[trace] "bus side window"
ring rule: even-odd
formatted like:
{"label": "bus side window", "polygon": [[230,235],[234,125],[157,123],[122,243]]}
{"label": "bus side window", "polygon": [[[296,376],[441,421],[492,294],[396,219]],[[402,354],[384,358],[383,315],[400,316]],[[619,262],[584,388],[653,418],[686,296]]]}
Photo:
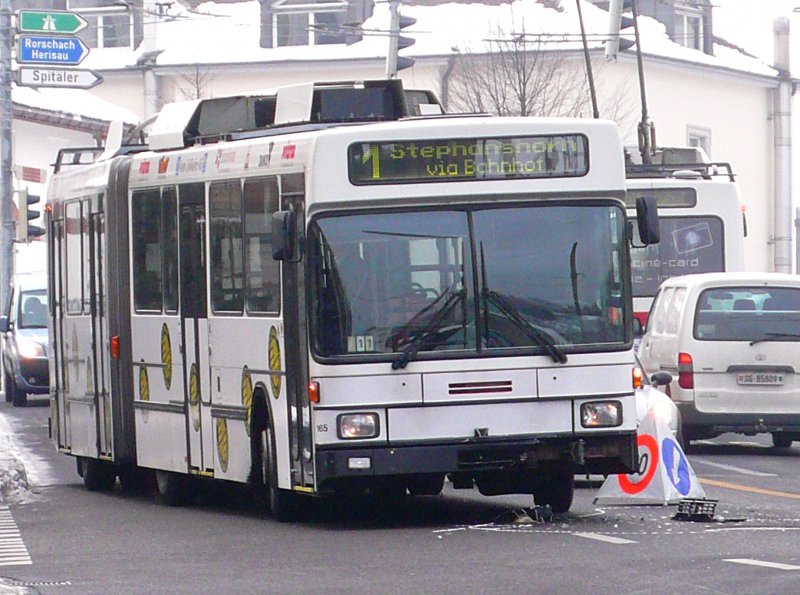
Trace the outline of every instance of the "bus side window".
{"label": "bus side window", "polygon": [[242,204],[240,180],[210,184],[209,197],[211,224],[210,234],[211,240],[210,252],[211,256],[211,290],[212,312],[242,312],[244,303],[243,288]]}
{"label": "bus side window", "polygon": [[254,313],[278,313],[280,300],[280,263],[272,258],[271,217],[278,210],[279,192],[276,178],[247,180],[244,184],[244,217],[246,284],[245,298],[247,311]]}
{"label": "bus side window", "polygon": [[178,260],[177,195],[175,187],[165,187],[162,194],[163,238],[162,264],[164,281],[164,311],[170,313],[176,313],[178,309]]}
{"label": "bus side window", "polygon": [[133,281],[134,307],[138,311],[162,312],[162,289],[161,198],[159,189],[133,192],[132,201]]}

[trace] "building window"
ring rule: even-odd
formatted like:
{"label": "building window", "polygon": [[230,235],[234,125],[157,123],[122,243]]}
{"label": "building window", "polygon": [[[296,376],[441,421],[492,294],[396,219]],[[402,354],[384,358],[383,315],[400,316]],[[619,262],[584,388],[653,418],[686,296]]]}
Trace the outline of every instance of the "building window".
{"label": "building window", "polygon": [[705,152],[706,156],[710,156],[711,132],[709,129],[690,126],[687,129],[687,144],[691,147],[700,148]]}
{"label": "building window", "polygon": [[343,23],[347,12],[347,2],[343,1],[307,3],[302,4],[303,8],[294,8],[291,3],[285,0],[278,0],[272,4],[273,16],[273,47],[346,43],[346,33]]}
{"label": "building window", "polygon": [[112,0],[68,0],[66,9],[80,14],[89,23],[87,28],[77,34],[87,46],[94,49],[119,47],[128,48],[132,47],[132,20],[128,7]]}
{"label": "building window", "polygon": [[675,17],[675,37],[674,41],[679,44],[692,49],[703,50],[704,46],[703,41],[703,20],[702,15],[698,12],[687,12],[676,10]]}

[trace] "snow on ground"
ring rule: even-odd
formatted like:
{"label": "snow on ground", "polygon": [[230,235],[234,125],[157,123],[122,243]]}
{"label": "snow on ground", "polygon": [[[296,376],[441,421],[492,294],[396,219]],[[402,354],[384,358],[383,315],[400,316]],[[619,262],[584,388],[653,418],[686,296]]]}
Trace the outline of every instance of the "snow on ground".
{"label": "snow on ground", "polygon": [[46,468],[44,462],[18,446],[14,439],[15,431],[13,424],[7,417],[0,412],[0,504],[23,503],[31,501],[35,499],[34,487],[40,484],[44,477],[38,470]]}

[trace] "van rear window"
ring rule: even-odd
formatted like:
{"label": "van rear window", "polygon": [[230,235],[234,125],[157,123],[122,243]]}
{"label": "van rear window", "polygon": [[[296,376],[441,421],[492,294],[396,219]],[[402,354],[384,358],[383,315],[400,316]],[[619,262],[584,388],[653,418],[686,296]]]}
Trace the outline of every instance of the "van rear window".
{"label": "van rear window", "polygon": [[694,324],[694,337],[699,340],[722,341],[800,341],[800,288],[750,287],[726,287],[706,290],[700,294]]}

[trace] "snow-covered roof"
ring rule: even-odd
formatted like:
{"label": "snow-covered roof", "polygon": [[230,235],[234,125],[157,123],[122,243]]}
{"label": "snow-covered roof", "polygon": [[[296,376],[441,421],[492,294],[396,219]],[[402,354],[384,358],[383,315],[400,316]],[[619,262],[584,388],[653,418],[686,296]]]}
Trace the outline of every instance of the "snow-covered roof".
{"label": "snow-covered roof", "polygon": [[[158,22],[155,44],[150,50],[164,50],[155,58],[159,66],[198,64],[253,63],[371,59],[384,59],[388,47],[389,7],[386,2],[376,4],[373,16],[364,22],[364,40],[348,46],[344,44],[271,48],[259,48],[261,20],[259,1],[253,0],[237,3],[203,3],[191,12],[178,3],[170,6],[169,17]],[[562,11],[549,8],[533,0],[518,0],[508,3],[450,3],[431,6],[402,4],[402,15],[414,17],[418,22],[404,31],[417,42],[402,52],[408,56],[448,56],[456,52],[484,52],[490,49],[493,32],[500,30],[507,36],[524,32],[532,40],[542,34],[546,49],[581,49],[580,28],[576,5],[571,2],[562,3]],[[643,54],[684,62],[773,77],[777,71],[758,59],[723,44],[714,44],[714,56],[679,45],[669,39],[663,24],[649,17],[639,17]],[[144,50],[139,48],[134,50],[122,49],[93,50],[82,65],[103,71],[135,66]],[[608,29],[608,13],[593,4],[582,0],[581,8],[590,48],[602,48]]]}
{"label": "snow-covered roof", "polygon": [[98,97],[85,90],[79,89],[74,89],[15,87],[12,90],[12,100],[15,104],[47,111],[77,121],[82,118],[109,121],[120,120],[129,124],[137,124],[141,120],[136,114]]}

